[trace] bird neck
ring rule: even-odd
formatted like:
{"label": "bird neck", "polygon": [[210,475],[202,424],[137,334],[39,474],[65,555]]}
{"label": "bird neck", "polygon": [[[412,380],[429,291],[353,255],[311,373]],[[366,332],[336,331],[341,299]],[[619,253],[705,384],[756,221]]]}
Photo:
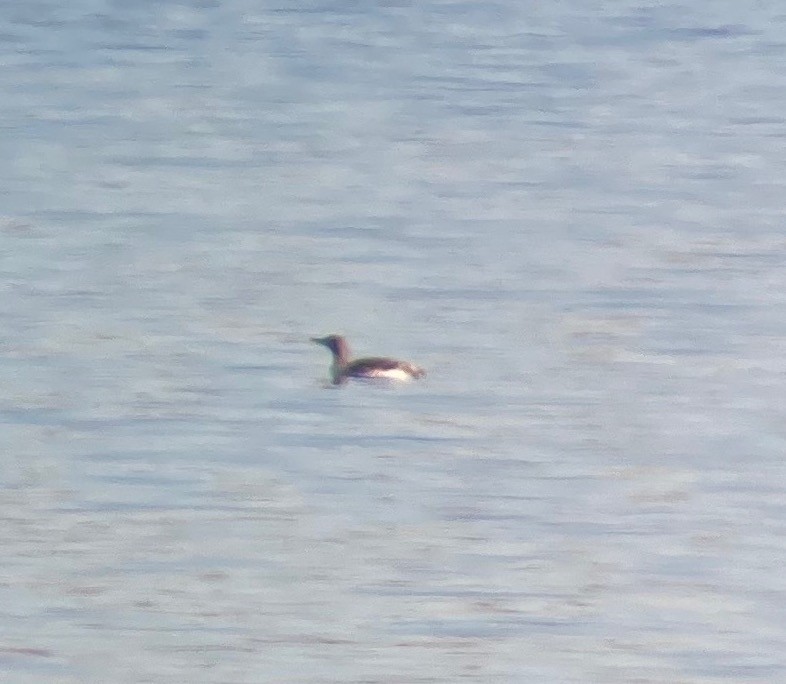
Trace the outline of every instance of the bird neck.
{"label": "bird neck", "polygon": [[336,356],[335,356],[330,368],[331,379],[334,384],[341,384],[344,380],[344,371],[346,364],[341,364]]}
{"label": "bird neck", "polygon": [[345,341],[341,339],[336,346],[335,350],[333,350],[333,366],[342,370],[349,364],[350,358],[350,353],[349,348]]}

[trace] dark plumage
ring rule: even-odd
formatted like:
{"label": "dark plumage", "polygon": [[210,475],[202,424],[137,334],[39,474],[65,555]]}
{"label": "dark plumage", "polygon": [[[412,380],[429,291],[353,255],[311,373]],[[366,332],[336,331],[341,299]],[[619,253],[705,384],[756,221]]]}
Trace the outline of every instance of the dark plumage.
{"label": "dark plumage", "polygon": [[414,364],[389,358],[377,357],[372,357],[350,360],[350,350],[345,338],[339,335],[330,335],[322,338],[312,338],[313,341],[329,349],[333,355],[333,361],[331,365],[331,379],[334,384],[342,384],[349,378],[408,380],[419,378],[425,375],[425,371]]}

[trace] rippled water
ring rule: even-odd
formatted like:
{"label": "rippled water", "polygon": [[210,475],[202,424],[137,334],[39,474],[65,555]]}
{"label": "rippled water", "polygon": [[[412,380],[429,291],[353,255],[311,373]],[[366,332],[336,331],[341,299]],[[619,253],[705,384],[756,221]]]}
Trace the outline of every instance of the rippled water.
{"label": "rippled water", "polygon": [[[0,215],[0,416],[3,438],[0,453],[0,680],[42,682],[771,682],[786,679],[786,495],[784,380],[786,376],[786,236],[782,224],[785,185],[786,20],[776,4],[427,2],[159,2],[39,1],[0,8]],[[394,354],[428,367],[427,381],[398,388],[361,385],[326,389],[328,356],[309,336],[343,331],[360,354]]]}

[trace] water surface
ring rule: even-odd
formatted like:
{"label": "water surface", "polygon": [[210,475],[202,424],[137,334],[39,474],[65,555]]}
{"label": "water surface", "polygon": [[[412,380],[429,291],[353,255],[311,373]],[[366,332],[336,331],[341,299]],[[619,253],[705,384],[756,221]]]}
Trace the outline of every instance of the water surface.
{"label": "water surface", "polygon": [[[159,3],[42,0],[1,9],[0,264],[0,418],[3,437],[0,458],[0,677],[15,682],[632,682],[774,682],[786,676],[784,408],[786,289],[783,222],[786,65],[782,15],[767,5],[695,4],[453,2]],[[361,385],[326,389],[328,358],[309,336],[344,332],[359,353],[400,355],[429,368],[427,381],[400,388]]]}

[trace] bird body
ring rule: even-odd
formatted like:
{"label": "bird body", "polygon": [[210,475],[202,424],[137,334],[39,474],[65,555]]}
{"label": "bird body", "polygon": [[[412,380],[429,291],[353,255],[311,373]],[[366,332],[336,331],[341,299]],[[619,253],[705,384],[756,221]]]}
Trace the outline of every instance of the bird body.
{"label": "bird body", "polygon": [[312,338],[313,341],[329,349],[333,355],[333,360],[331,366],[331,378],[334,385],[344,384],[349,378],[368,379],[381,379],[407,381],[425,376],[425,370],[411,363],[383,357],[369,357],[351,360],[350,350],[345,338],[339,335],[330,335],[322,338]]}

